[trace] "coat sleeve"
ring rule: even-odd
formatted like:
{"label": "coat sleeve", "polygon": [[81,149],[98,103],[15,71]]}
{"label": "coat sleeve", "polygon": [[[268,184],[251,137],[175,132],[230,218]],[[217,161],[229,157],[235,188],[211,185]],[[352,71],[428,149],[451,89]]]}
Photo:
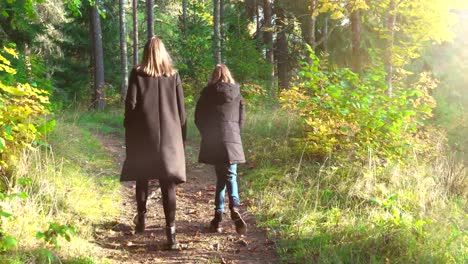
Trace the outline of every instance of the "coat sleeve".
{"label": "coat sleeve", "polygon": [[195,119],[195,124],[199,131],[201,135],[203,135],[205,126],[206,107],[205,96],[202,92],[197,102],[195,109],[195,115],[194,113]]}
{"label": "coat sleeve", "polygon": [[201,105],[200,100],[201,102],[201,95],[196,104],[194,116],[194,121],[196,126],[201,133]]}
{"label": "coat sleeve", "polygon": [[127,92],[125,102],[124,124],[124,127],[127,127],[132,117],[133,112],[136,107],[137,101],[137,80],[136,71],[137,70],[133,69],[130,74]]}
{"label": "coat sleeve", "polygon": [[240,100],[239,107],[239,128],[242,129],[245,123],[246,116],[245,109],[245,105],[242,95]]}
{"label": "coat sleeve", "polygon": [[176,81],[176,89],[178,108],[179,116],[181,125],[183,142],[184,141],[185,143],[187,136],[187,119],[185,107],[185,103],[183,90],[181,80],[179,75],[177,72]]}

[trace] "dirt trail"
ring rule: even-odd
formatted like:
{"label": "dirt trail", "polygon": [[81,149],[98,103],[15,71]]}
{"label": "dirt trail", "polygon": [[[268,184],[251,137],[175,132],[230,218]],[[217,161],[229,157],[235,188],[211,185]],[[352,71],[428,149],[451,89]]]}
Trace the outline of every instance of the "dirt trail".
{"label": "dirt trail", "polygon": [[[246,236],[239,236],[235,231],[234,226],[227,213],[222,223],[223,233],[219,234],[208,232],[208,224],[212,217],[213,207],[215,175],[212,167],[200,164],[187,167],[187,183],[179,185],[177,189],[177,213],[176,217],[177,237],[182,246],[182,251],[166,251],[162,248],[166,240],[164,230],[165,225],[160,192],[156,182],[152,182],[151,187],[152,192],[148,201],[147,228],[143,234],[134,234],[132,221],[136,211],[136,207],[134,199],[135,183],[126,183],[121,186],[122,202],[121,218],[100,228],[96,233],[96,243],[102,247],[103,255],[114,263],[265,263],[278,263],[273,241],[267,239],[265,231],[255,227],[255,221],[252,215],[244,211],[243,215],[248,225],[248,231]],[[125,157],[123,141],[114,137],[99,135],[104,147],[115,159],[120,165]]]}

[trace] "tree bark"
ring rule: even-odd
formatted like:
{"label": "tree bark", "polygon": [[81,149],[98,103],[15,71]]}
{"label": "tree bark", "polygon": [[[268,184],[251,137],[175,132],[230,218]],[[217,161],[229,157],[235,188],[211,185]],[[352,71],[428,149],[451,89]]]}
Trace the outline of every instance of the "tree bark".
{"label": "tree bark", "polygon": [[[220,15],[219,19],[220,25],[219,23],[220,37],[220,50],[221,62],[223,57],[223,52],[225,45],[226,34],[224,26],[225,18],[224,0],[219,0],[220,2]],[[238,19],[238,26],[239,24],[239,20],[241,12],[240,13],[240,9],[237,15]]]}
{"label": "tree bark", "polygon": [[277,29],[276,48],[275,56],[277,64],[277,73],[279,81],[279,87],[283,89],[289,89],[289,83],[288,54],[288,45],[286,33],[286,18],[284,9],[280,6],[276,6],[276,25]]}
{"label": "tree bark", "polygon": [[266,49],[266,60],[269,65],[271,65],[272,70],[271,71],[269,78],[268,86],[270,90],[272,95],[274,94],[274,56],[273,45],[272,14],[272,10],[270,0],[263,0],[264,25],[263,33],[264,35],[264,42]]}
{"label": "tree bark", "polygon": [[147,36],[148,40],[152,38],[154,35],[154,19],[153,12],[154,0],[146,0],[147,22]]}
{"label": "tree bark", "polygon": [[323,30],[324,40],[322,44],[323,51],[326,53],[328,53],[328,45],[329,27],[329,18],[327,15],[325,18]]}
{"label": "tree bark", "polygon": [[183,31],[184,41],[186,41],[187,37],[187,1],[189,0],[183,0],[182,5],[182,13],[183,27]]}
{"label": "tree bark", "polygon": [[259,0],[255,0],[255,16],[256,30],[256,34],[259,35],[260,29],[260,23],[259,6],[257,1]]}
{"label": "tree bark", "polygon": [[389,33],[389,37],[387,43],[385,58],[386,79],[387,87],[387,94],[392,97],[393,88],[392,83],[393,85],[393,72],[394,68],[393,63],[393,52],[392,52],[394,44],[395,30],[397,14],[397,6],[395,0],[390,0],[389,7],[387,22],[387,28]]}
{"label": "tree bark", "polygon": [[216,64],[222,63],[221,62],[221,35],[220,26],[221,0],[213,0],[213,4],[214,8],[213,13],[213,19],[214,31],[213,44],[214,60]]}
{"label": "tree bark", "polygon": [[360,49],[361,33],[360,12],[359,10],[356,10],[352,11],[350,19],[352,35],[352,40],[351,44],[352,48],[351,69],[355,72],[360,73],[361,71],[361,53]]}
{"label": "tree bark", "polygon": [[137,0],[132,0],[132,5],[133,25],[133,64],[134,66],[138,64],[138,26],[137,7]]}
{"label": "tree bark", "polygon": [[308,1],[309,3],[307,13],[303,14],[299,17],[299,20],[301,28],[301,33],[303,38],[305,42],[309,45],[315,50],[316,46],[317,46],[316,41],[315,30],[316,20],[314,16],[312,15],[317,5],[317,0],[310,0]]}
{"label": "tree bark", "polygon": [[121,59],[121,100],[124,101],[126,97],[128,80],[128,69],[127,54],[127,50],[126,35],[127,37],[126,28],[125,5],[126,0],[119,0],[119,5],[120,27],[120,37]]}
{"label": "tree bark", "polygon": [[96,5],[99,4],[97,0],[95,5],[90,8],[91,15],[92,29],[93,52],[94,86],[93,107],[100,110],[104,109],[106,105],[105,96],[104,73],[103,53],[102,38],[102,33],[100,20],[100,16],[97,9]]}
{"label": "tree bark", "polygon": [[314,49],[316,48],[315,39],[315,18],[314,18],[310,15],[306,15],[300,18],[299,19],[299,20],[301,24],[301,33],[303,38],[306,43]]}

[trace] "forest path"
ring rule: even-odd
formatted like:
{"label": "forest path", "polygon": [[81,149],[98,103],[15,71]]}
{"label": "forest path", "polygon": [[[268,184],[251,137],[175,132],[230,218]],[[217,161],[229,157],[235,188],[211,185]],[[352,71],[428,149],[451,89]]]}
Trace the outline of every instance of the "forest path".
{"label": "forest path", "polygon": [[[261,263],[277,263],[278,259],[275,252],[274,243],[266,237],[265,231],[256,227],[254,217],[248,213],[243,214],[248,226],[247,234],[243,237],[237,234],[228,212],[222,221],[223,233],[219,234],[209,232],[207,226],[213,215],[213,204],[215,185],[215,177],[214,170],[211,166],[197,164],[187,166],[187,183],[179,185],[177,189],[177,208],[176,219],[177,237],[182,249],[178,251],[171,251],[163,250],[163,246],[166,241],[164,230],[165,224],[160,192],[157,181],[151,183],[145,232],[141,234],[134,234],[133,218],[136,213],[136,204],[134,199],[135,187],[135,182],[122,183],[121,188],[121,214],[118,221],[108,223],[96,231],[96,242],[102,249],[103,256],[113,263]],[[111,135],[101,135],[97,135],[104,147],[112,156],[120,167],[125,157],[124,140]]]}

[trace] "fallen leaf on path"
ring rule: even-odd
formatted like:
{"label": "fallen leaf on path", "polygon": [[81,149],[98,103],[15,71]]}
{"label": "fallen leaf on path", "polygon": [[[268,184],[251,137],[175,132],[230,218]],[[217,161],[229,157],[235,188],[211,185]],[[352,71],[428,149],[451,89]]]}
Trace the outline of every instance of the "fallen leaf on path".
{"label": "fallen leaf on path", "polygon": [[248,249],[250,250],[248,251],[256,251],[257,250],[259,246],[257,245]]}
{"label": "fallen leaf on path", "polygon": [[242,239],[241,238],[238,242],[238,244],[242,245],[243,246],[247,246],[248,244],[248,242],[246,240]]}
{"label": "fallen leaf on path", "polygon": [[211,192],[215,192],[216,190],[216,186],[214,185],[209,185],[204,189],[207,191]]}
{"label": "fallen leaf on path", "polygon": [[189,249],[189,244],[180,244],[179,247],[182,251],[183,250]]}
{"label": "fallen leaf on path", "polygon": [[212,248],[216,251],[219,251],[220,247],[220,245],[221,244],[217,243],[213,245],[212,244]]}

